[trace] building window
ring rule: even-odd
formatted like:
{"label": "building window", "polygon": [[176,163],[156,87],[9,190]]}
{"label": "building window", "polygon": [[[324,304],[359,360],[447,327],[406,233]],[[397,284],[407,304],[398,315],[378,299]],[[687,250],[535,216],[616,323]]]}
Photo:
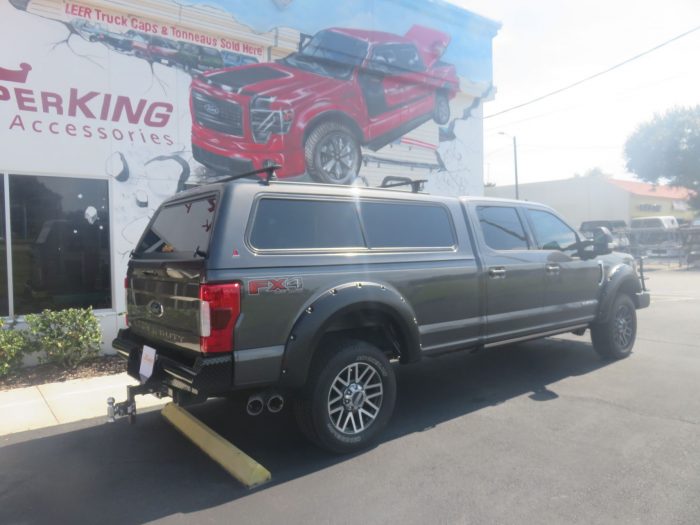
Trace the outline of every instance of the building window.
{"label": "building window", "polygon": [[637,206],[640,211],[657,212],[661,211],[661,205],[659,204],[642,203]]}
{"label": "building window", "polygon": [[108,308],[112,307],[110,267],[108,185],[107,181],[60,177],[9,175],[12,270],[11,291],[14,302],[14,314],[19,315],[51,309],[78,307]]}
{"label": "building window", "polygon": [[7,263],[6,221],[5,218],[5,186],[4,175],[0,174],[0,316],[5,316],[9,315],[9,297],[8,286]]}

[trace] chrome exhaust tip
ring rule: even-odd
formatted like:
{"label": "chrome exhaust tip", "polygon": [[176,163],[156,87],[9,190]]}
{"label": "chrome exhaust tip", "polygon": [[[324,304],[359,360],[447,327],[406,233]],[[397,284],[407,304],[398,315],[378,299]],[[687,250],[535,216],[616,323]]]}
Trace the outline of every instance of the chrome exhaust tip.
{"label": "chrome exhaust tip", "polygon": [[284,405],[284,397],[279,394],[272,394],[267,401],[267,408],[270,413],[278,413],[283,409]]}
{"label": "chrome exhaust tip", "polygon": [[246,405],[246,411],[248,415],[252,416],[256,416],[260,415],[265,407],[264,399],[258,394],[250,396]]}

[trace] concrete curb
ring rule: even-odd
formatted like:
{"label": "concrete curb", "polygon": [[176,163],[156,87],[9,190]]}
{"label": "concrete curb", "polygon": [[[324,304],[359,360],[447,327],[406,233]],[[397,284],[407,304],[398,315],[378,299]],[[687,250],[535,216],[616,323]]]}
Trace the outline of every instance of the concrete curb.
{"label": "concrete curb", "polygon": [[[119,401],[125,398],[127,385],[138,384],[124,372],[120,374],[71,380],[63,382],[14,389],[0,392],[0,436],[64,424],[102,416],[106,417],[106,398],[113,397]],[[147,394],[136,399],[138,408],[158,407],[165,405],[166,401]]]}

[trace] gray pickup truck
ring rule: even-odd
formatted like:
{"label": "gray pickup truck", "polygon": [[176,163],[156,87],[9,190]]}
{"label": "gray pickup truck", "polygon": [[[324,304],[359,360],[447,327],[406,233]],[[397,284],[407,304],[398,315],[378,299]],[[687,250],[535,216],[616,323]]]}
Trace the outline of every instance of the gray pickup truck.
{"label": "gray pickup truck", "polygon": [[280,411],[288,398],[292,403],[302,432],[321,447],[340,453],[351,452],[371,444],[391,417],[397,395],[394,366],[454,351],[472,351],[562,333],[591,331],[593,347],[605,360],[628,357],[636,337],[636,309],[648,307],[650,299],[631,256],[612,252],[607,242],[586,241],[551,209],[535,203],[474,197],[453,198],[399,190],[267,181],[239,180],[207,185],[177,195],[161,204],[130,258],[126,282],[128,325],[113,342],[113,347],[128,360],[127,370],[142,383],[128,390],[127,400],[112,407],[114,416],[135,415],[134,396],[148,392],[169,397],[181,405],[234,394],[245,396],[248,414]]}

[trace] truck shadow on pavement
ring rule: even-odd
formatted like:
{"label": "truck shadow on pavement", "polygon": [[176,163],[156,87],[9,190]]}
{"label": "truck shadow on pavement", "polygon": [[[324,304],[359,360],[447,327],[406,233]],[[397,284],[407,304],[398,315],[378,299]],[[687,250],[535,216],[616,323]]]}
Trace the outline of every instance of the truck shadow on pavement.
{"label": "truck shadow on pavement", "polygon": [[[123,421],[110,425],[92,421],[2,438],[0,452],[0,524],[57,523],[139,524],[178,514],[185,514],[222,505],[251,494],[175,430],[157,412],[141,413],[135,426]],[[547,387],[567,377],[584,375],[607,364],[598,359],[587,339],[577,341],[550,339],[494,349],[477,355],[453,354],[398,368],[398,398],[394,417],[382,437],[382,444],[416,432],[428,431],[439,424],[523,395],[537,402],[556,400],[557,394]],[[243,402],[220,400],[191,408],[192,413],[269,469],[274,476],[271,482],[253,491],[258,492],[352,459],[332,456],[308,444],[296,428],[291,410],[287,407],[278,415],[264,414],[253,419],[243,413]]]}

